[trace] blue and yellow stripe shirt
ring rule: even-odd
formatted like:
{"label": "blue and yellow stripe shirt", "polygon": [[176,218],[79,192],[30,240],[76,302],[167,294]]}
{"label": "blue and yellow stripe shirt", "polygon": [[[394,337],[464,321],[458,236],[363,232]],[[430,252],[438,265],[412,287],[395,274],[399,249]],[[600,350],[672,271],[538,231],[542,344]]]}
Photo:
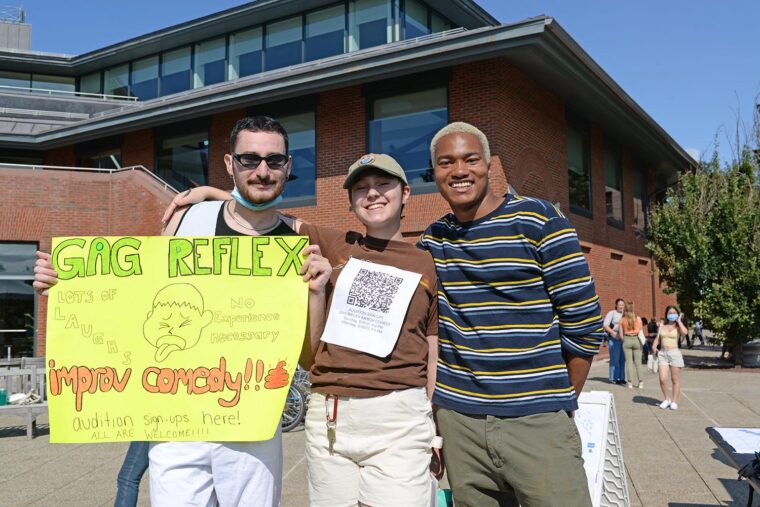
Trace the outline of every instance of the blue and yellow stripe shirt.
{"label": "blue and yellow stripe shirt", "polygon": [[429,251],[434,258],[439,281],[439,356],[434,404],[464,413],[503,416],[521,416],[552,411],[577,409],[577,400],[567,372],[563,352],[580,356],[592,356],[598,352],[603,333],[599,302],[587,262],[581,250],[575,230],[560,210],[546,201],[509,194],[495,211],[473,222],[459,223],[452,213],[433,223],[422,236],[418,246]]}

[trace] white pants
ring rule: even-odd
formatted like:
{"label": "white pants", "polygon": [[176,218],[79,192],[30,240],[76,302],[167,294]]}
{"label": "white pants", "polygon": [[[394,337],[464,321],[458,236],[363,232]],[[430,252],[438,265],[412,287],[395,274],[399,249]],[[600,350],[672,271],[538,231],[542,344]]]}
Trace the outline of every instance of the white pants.
{"label": "white pants", "polygon": [[150,464],[150,490],[151,504],[158,507],[193,506],[204,507],[225,506],[279,507],[282,482],[282,449],[281,434],[279,428],[272,439],[260,442],[167,442],[153,443],[149,452]]}
{"label": "white pants", "polygon": [[325,396],[314,392],[310,399],[305,428],[310,504],[314,507],[356,507],[359,502],[375,507],[424,507],[430,505],[436,483],[429,472],[432,439],[435,435],[431,406],[423,388],[414,388],[369,398],[339,398],[333,454],[329,452],[326,424]]}

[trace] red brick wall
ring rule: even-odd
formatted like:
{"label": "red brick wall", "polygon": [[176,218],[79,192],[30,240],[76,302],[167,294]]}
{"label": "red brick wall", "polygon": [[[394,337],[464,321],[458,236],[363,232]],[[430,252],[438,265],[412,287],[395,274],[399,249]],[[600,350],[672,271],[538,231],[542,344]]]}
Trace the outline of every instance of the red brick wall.
{"label": "red brick wall", "polygon": [[127,133],[123,137],[121,150],[122,160],[122,166],[126,167],[136,165],[141,165],[145,167],[149,170],[154,170],[155,152],[155,142],[153,132],[150,128]]}
{"label": "red brick wall", "polygon": [[[0,198],[5,204],[0,212],[0,237],[4,241],[14,242],[37,241],[43,251],[50,251],[53,236],[129,235],[158,235],[161,231],[160,217],[174,194],[166,190],[151,176],[140,171],[129,171],[111,175],[100,173],[53,170],[38,171],[2,169],[0,173]],[[46,342],[45,325],[47,305],[47,298],[39,298],[37,332],[37,354],[44,355]]]}

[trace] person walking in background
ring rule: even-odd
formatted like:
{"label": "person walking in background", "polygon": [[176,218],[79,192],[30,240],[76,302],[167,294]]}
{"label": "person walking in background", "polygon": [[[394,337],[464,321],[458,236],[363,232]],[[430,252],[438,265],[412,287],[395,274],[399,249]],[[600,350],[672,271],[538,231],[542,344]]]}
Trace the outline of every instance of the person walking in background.
{"label": "person walking in background", "polygon": [[703,323],[701,319],[698,319],[695,323],[694,328],[693,343],[695,343],[698,338],[702,347],[705,343],[703,333]]}
{"label": "person walking in background", "polygon": [[628,388],[634,388],[634,377],[636,378],[635,387],[639,388],[643,388],[643,375],[641,365],[642,344],[639,338],[639,334],[643,329],[643,323],[641,318],[635,314],[633,302],[629,302],[625,303],[623,315],[619,322],[618,336],[622,343],[625,359],[626,376],[628,380]]}
{"label": "person walking in background", "polygon": [[608,338],[609,360],[609,378],[610,382],[621,385],[625,385],[625,374],[624,370],[625,364],[625,359],[622,347],[622,339],[618,338],[619,324],[621,317],[622,319],[625,303],[621,297],[615,300],[615,309],[608,312],[605,317],[603,322],[603,326]]}
{"label": "person walking in background", "polygon": [[[659,408],[677,410],[681,387],[680,376],[680,371],[684,366],[683,357],[678,347],[679,336],[687,334],[687,330],[681,319],[678,309],[672,305],[667,305],[665,315],[665,320],[659,328],[653,347],[654,354],[658,354],[659,377],[660,385],[664,398]],[[668,395],[668,373],[670,373],[672,385],[672,394]]]}
{"label": "person walking in background", "polygon": [[678,345],[680,349],[681,347],[682,340],[684,340],[688,349],[692,349],[692,343],[691,338],[689,332],[689,322],[687,318],[683,312],[681,312],[679,317],[681,322],[684,326],[685,332],[679,332],[679,338]]}
{"label": "person walking in background", "polygon": [[642,344],[642,351],[641,364],[647,364],[648,357],[651,352],[651,343],[648,338],[648,321],[645,317],[641,317],[642,325],[642,331],[645,337],[645,341]]}

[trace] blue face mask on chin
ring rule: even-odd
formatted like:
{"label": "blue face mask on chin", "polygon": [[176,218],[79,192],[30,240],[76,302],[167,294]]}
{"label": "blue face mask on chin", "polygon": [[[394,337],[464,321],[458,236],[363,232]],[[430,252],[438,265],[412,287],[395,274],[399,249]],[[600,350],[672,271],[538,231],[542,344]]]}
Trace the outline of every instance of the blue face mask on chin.
{"label": "blue face mask on chin", "polygon": [[668,314],[667,316],[667,320],[670,322],[676,322],[678,319],[678,315],[676,314]]}
{"label": "blue face mask on chin", "polygon": [[241,205],[253,211],[262,211],[278,205],[283,199],[281,194],[274,199],[268,202],[261,204],[256,204],[249,201],[243,197],[236,186],[231,193],[231,194],[235,201]]}

